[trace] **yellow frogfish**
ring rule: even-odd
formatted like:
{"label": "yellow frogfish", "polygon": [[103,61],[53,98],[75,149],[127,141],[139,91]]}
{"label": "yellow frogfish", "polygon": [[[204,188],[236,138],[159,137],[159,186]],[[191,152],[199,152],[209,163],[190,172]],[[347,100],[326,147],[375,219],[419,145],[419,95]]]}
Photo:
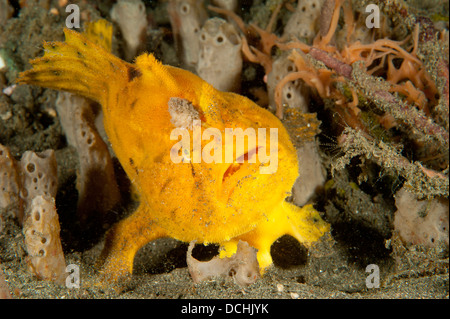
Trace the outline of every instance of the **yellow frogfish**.
{"label": "yellow frogfish", "polygon": [[[99,102],[103,109],[105,130],[114,151],[136,191],[139,199],[139,206],[132,214],[115,224],[108,232],[99,262],[101,274],[112,281],[131,275],[135,255],[142,246],[158,238],[171,237],[184,242],[213,243],[220,245],[220,258],[233,256],[241,239],[257,249],[257,258],[261,273],[272,264],[270,249],[272,243],[285,234],[291,235],[308,247],[329,231],[329,226],[311,204],[300,208],[286,200],[298,175],[298,161],[295,149],[286,130],[279,119],[247,98],[237,94],[219,91],[191,72],[161,63],[151,54],[141,54],[132,64],[119,59],[102,46],[90,40],[83,34],[65,28],[65,42],[44,42],[45,56],[30,61],[33,68],[20,74],[18,82],[71,92]],[[237,147],[237,139],[246,140],[242,147]],[[236,133],[230,145],[230,132]],[[258,139],[253,138],[251,132],[258,133]],[[176,150],[176,143],[186,146]],[[273,166],[269,173],[261,170]],[[183,140],[184,132],[191,140]],[[239,129],[246,134],[238,137]],[[269,149],[275,156],[268,157]],[[276,131],[275,138],[268,138]],[[198,156],[201,149],[204,156]]]}

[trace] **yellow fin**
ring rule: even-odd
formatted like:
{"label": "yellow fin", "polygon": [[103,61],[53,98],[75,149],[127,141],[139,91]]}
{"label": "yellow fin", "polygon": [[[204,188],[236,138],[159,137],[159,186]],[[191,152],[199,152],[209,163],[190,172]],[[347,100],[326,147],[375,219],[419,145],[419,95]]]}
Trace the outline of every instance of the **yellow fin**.
{"label": "yellow fin", "polygon": [[87,22],[85,26],[85,30],[83,33],[87,39],[96,44],[104,48],[106,51],[111,52],[112,45],[112,41],[113,27],[111,23],[103,19],[101,19],[95,22]]}
{"label": "yellow fin", "polygon": [[65,42],[44,42],[44,56],[30,61],[34,68],[21,73],[17,82],[31,84],[69,92],[87,97],[97,101],[101,103],[106,101],[111,90],[125,85],[130,70],[134,70],[134,66],[125,62],[111,54],[102,47],[89,40],[82,34],[72,30],[64,29],[65,37]]}

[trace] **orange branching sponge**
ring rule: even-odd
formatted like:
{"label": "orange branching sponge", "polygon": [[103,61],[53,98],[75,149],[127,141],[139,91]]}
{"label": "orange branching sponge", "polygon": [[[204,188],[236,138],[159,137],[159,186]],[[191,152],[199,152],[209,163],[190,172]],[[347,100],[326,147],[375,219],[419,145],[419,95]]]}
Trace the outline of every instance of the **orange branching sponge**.
{"label": "orange branching sponge", "polygon": [[[223,247],[222,257],[231,256],[236,252],[239,240],[245,241],[258,250],[257,256],[261,272],[271,264],[270,245],[283,234],[290,234],[309,247],[329,230],[329,225],[321,219],[320,214],[310,205],[301,208],[285,201],[298,175],[298,167],[296,151],[285,128],[277,118],[248,99],[240,95],[218,91],[197,76],[185,70],[163,65],[150,54],[143,54],[132,64],[123,61],[88,40],[80,33],[65,29],[66,42],[44,43],[45,53],[43,57],[31,61],[33,68],[21,74],[19,82],[64,90],[91,98],[101,103],[103,109],[105,129],[116,155],[139,195],[140,205],[134,213],[114,226],[108,234],[100,262],[104,276],[113,280],[132,273],[134,256],[139,248],[157,238],[167,236],[187,242],[195,240],[199,243],[218,243]],[[243,158],[243,162],[222,163],[188,160],[183,163],[176,163],[171,160],[171,149],[176,142],[170,138],[177,122],[173,117],[184,110],[189,111],[192,116],[201,120],[200,129],[215,128],[224,135],[225,129],[278,129],[278,169],[271,174],[262,174],[258,168],[271,164],[267,161],[249,162],[250,155],[269,149],[272,142],[267,137],[266,142],[258,143],[256,149],[249,149],[247,142],[242,154],[233,153],[234,159]],[[208,141],[202,140],[202,150]],[[169,105],[176,106],[169,113]],[[187,129],[191,135],[195,127]]]}
{"label": "orange branching sponge", "polygon": [[[323,99],[334,100],[334,105],[332,111],[337,113],[346,124],[368,140],[379,140],[373,136],[375,127],[368,117],[373,118],[387,130],[395,126],[410,133],[414,141],[426,148],[448,150],[449,135],[448,130],[448,43],[443,34],[436,38],[432,27],[423,28],[417,24],[410,35],[401,41],[390,40],[392,29],[388,24],[388,19],[382,13],[380,17],[381,28],[370,31],[365,25],[364,15],[353,10],[351,0],[324,0],[320,17],[320,30],[310,45],[296,38],[290,41],[273,33],[269,30],[262,30],[254,26],[246,27],[240,19],[241,29],[247,39],[243,39],[243,53],[249,61],[258,63],[270,71],[273,64],[271,60],[288,54],[296,68],[292,67],[274,82],[273,77],[267,76],[269,93],[275,87],[274,94],[269,94],[275,102],[276,114],[282,120],[284,116],[284,107],[292,103],[286,101],[285,94],[295,85],[304,84]],[[440,41],[432,47],[440,48],[441,54],[433,53],[436,62],[425,63],[419,57],[419,45],[422,41]],[[406,160],[396,161],[402,175],[409,179],[403,168],[412,164]],[[284,52],[278,56],[273,54],[273,45]],[[422,187],[421,190],[433,197],[436,193]],[[373,108],[382,111],[383,115],[372,115]],[[388,168],[392,168],[392,162],[381,162]],[[448,160],[441,165],[442,170],[448,167]],[[443,186],[444,192],[448,194],[448,182]],[[434,141],[425,146],[422,141]],[[395,158],[402,158],[401,153],[395,154]],[[223,11],[219,13],[231,16],[228,12]],[[257,30],[257,37],[250,31]],[[427,71],[435,73],[432,77]],[[428,50],[426,45],[421,50]]]}
{"label": "orange branching sponge", "polygon": [[315,88],[319,95],[324,98],[329,98],[336,97],[342,101],[336,104],[344,103],[345,99],[343,95],[334,88],[334,83],[338,81],[343,81],[341,77],[337,77],[333,71],[323,68],[320,69],[316,68],[309,63],[304,54],[302,54],[297,51],[292,51],[291,58],[295,65],[298,71],[290,73],[283,78],[277,85],[275,91],[275,100],[277,107],[276,113],[279,118],[283,118],[283,107],[281,103],[282,91],[283,87],[289,82],[299,79],[303,80],[307,84],[311,87]]}
{"label": "orange branching sponge", "polygon": [[244,56],[248,61],[261,64],[264,67],[266,75],[270,73],[272,69],[272,63],[271,50],[280,40],[272,31],[278,14],[281,8],[282,4],[281,2],[274,10],[266,28],[262,29],[252,23],[248,28],[241,18],[237,14],[230,10],[225,9],[212,6],[208,6],[209,10],[222,14],[233,20],[242,32],[244,34],[260,38],[260,48],[252,47],[248,42],[247,37],[243,36],[242,39],[242,52]]}
{"label": "orange branching sponge", "polygon": [[[283,115],[282,94],[283,87],[288,83],[300,79],[316,90],[322,98],[330,98],[336,101],[337,109],[341,114],[348,113],[345,117],[347,122],[357,122],[350,117],[358,117],[360,111],[358,107],[358,92],[354,85],[346,85],[347,94],[343,94],[338,85],[339,82],[344,83],[351,81],[352,64],[358,61],[364,62],[366,74],[382,76],[391,84],[389,92],[396,92],[402,95],[407,103],[429,114],[428,105],[434,105],[438,91],[434,82],[426,71],[423,63],[417,55],[419,36],[419,30],[418,25],[411,36],[402,41],[394,41],[383,37],[370,43],[362,43],[353,36],[358,31],[351,2],[347,0],[326,0],[323,5],[321,14],[320,29],[311,46],[297,39],[286,43],[286,39],[277,37],[270,29],[263,30],[253,25],[247,28],[242,21],[225,10],[220,10],[219,13],[227,15],[238,21],[244,34],[248,37],[252,35],[251,31],[256,31],[259,38],[259,50],[254,46],[249,46],[247,38],[243,39],[243,54],[249,61],[261,64],[265,69],[267,75],[271,70],[272,61],[271,50],[274,45],[284,51],[298,51],[291,53],[291,57],[297,67],[296,71],[286,75],[279,83],[276,89],[276,113],[281,119]],[[333,42],[338,26],[342,8],[346,34],[342,45],[338,46]],[[305,56],[298,52],[309,54],[315,59],[325,63],[328,69],[306,62]],[[411,39],[413,43],[409,49],[403,48]]]}

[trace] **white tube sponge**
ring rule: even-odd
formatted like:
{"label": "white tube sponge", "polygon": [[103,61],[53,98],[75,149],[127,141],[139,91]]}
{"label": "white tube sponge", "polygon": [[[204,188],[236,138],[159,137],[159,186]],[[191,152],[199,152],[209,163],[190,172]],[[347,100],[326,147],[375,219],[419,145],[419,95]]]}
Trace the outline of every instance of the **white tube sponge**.
{"label": "white tube sponge", "polygon": [[49,149],[43,152],[37,153],[30,151],[26,151],[22,156],[20,163],[22,178],[22,185],[21,196],[25,202],[26,211],[29,207],[32,200],[37,196],[41,195],[56,198],[57,188],[57,164],[54,150]]}
{"label": "white tube sponge", "polygon": [[240,88],[243,62],[241,51],[242,44],[240,36],[237,30],[233,24],[219,18],[212,18],[207,20],[202,28],[199,36],[200,48],[198,62],[196,69],[198,75],[217,89],[223,91],[229,91],[238,92]]}
{"label": "white tube sponge", "polygon": [[36,196],[41,195],[52,197],[56,197],[57,187],[57,165],[55,155],[53,150],[47,150],[43,152],[37,153],[30,151],[24,152],[20,161],[18,162],[12,157],[7,147],[0,145],[0,208],[7,208],[15,210],[15,214],[21,224],[25,215],[28,211],[32,201]]}
{"label": "white tube sponge", "polygon": [[39,279],[50,280],[62,284],[65,282],[66,272],[65,274],[66,265],[60,239],[60,226],[53,198],[41,196],[37,196],[31,201],[30,213],[25,217],[23,232],[25,236],[25,242],[28,254],[26,260],[31,272],[35,274]]}
{"label": "white tube sponge", "polygon": [[239,240],[236,253],[230,257],[221,258],[217,256],[209,261],[202,262],[192,257],[192,251],[195,245],[195,241],[191,242],[188,248],[187,255],[187,263],[189,271],[194,282],[195,283],[214,278],[219,276],[232,277],[237,284],[242,287],[245,287],[250,285],[257,281],[260,277],[259,264],[257,260],[257,250],[249,245],[247,242]]}
{"label": "white tube sponge", "polygon": [[320,15],[322,5],[324,1],[322,0],[298,0],[297,7],[295,11],[291,16],[286,24],[283,35],[285,37],[289,40],[297,38],[305,41],[309,44],[317,33],[319,28],[318,23],[318,19]]}
{"label": "white tube sponge", "polygon": [[197,63],[199,52],[199,44],[198,35],[203,24],[208,17],[207,13],[202,0],[169,0],[168,7],[168,11],[173,34],[178,55],[186,68],[193,69]]}
{"label": "white tube sponge", "polygon": [[[267,76],[267,88],[269,100],[269,107],[272,111],[276,111],[275,96],[275,89],[278,83],[288,74],[297,71],[296,67],[289,57],[289,52],[278,57],[273,63],[271,72]],[[309,97],[309,92],[307,87],[302,80],[298,79],[296,81],[287,83],[282,90],[282,103],[292,108],[299,108],[304,113],[308,113]]]}
{"label": "white tube sponge", "polygon": [[299,206],[304,206],[311,199],[318,189],[322,188],[326,181],[326,171],[323,166],[321,157],[318,151],[319,149],[316,141],[308,141],[297,147],[297,153],[299,164],[299,176],[294,185],[292,190],[293,200],[294,203]]}
{"label": "white tube sponge", "polygon": [[94,117],[88,101],[84,98],[65,92],[60,92],[56,104],[57,112],[68,142],[72,146],[78,151],[80,166],[77,177],[78,205],[77,209],[80,221],[83,223],[90,217],[97,213],[103,214],[115,206],[120,200],[120,192],[116,181],[114,169],[111,157],[107,146],[95,128]]}
{"label": "white tube sponge", "polygon": [[63,284],[65,276],[65,262],[60,239],[60,226],[54,202],[57,190],[57,164],[53,149],[38,153],[27,151],[23,154],[20,162],[15,162],[7,148],[0,145],[0,159],[1,185],[0,200],[9,207],[13,201],[19,201],[20,209],[25,211],[25,216],[19,216],[19,222],[23,223],[23,229],[28,255],[26,260],[31,272],[41,279],[54,281]]}
{"label": "white tube sponge", "polygon": [[145,47],[146,32],[147,24],[147,17],[145,5],[141,0],[119,0],[113,7],[111,10],[111,19],[116,22],[119,26],[126,44],[125,59],[129,61],[133,59],[138,54],[140,49]]}
{"label": "white tube sponge", "polygon": [[427,246],[433,246],[440,242],[444,242],[448,247],[449,243],[449,204],[448,199],[442,198],[425,199],[419,200],[417,196],[407,190],[405,186],[395,194],[395,203],[397,207],[394,222],[394,228],[404,242],[414,244],[421,244]]}
{"label": "white tube sponge", "polygon": [[23,220],[23,208],[22,201],[19,195],[20,187],[20,177],[17,168],[17,164],[15,160],[12,156],[8,148],[0,144],[0,209],[14,209],[15,215],[19,220]]}

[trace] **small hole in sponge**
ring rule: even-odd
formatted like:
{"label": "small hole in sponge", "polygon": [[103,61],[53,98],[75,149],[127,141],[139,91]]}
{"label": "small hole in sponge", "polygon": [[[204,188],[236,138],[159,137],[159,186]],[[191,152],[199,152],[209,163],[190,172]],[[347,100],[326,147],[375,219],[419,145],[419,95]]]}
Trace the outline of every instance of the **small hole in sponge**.
{"label": "small hole in sponge", "polygon": [[184,15],[185,14],[189,13],[190,9],[190,6],[187,4],[183,4],[181,7],[181,11]]}
{"label": "small hole in sponge", "polygon": [[33,173],[35,170],[35,164],[31,163],[29,163],[26,167],[26,168],[29,173]]}

